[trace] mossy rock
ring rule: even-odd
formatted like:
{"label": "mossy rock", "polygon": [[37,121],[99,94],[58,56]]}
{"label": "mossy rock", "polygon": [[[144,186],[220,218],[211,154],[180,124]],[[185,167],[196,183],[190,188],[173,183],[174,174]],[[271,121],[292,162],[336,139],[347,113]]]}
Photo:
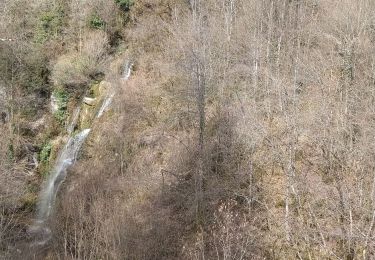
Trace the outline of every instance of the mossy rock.
{"label": "mossy rock", "polygon": [[59,136],[52,140],[51,141],[52,148],[50,157],[51,159],[55,159],[57,156],[57,154],[62,145],[65,143],[66,139],[63,137]]}
{"label": "mossy rock", "polygon": [[95,99],[95,103],[89,104],[83,102],[81,106],[81,110],[80,117],[78,124],[78,129],[82,129],[91,128],[91,127],[99,108],[101,105],[107,94],[109,89],[112,87],[110,82],[106,81],[101,81],[100,83],[96,83],[91,86],[90,91],[90,96]]}
{"label": "mossy rock", "polygon": [[112,86],[110,82],[106,81],[101,81],[99,85],[98,84],[97,94],[94,96],[98,97],[100,97],[98,96],[103,97],[107,94],[108,90],[112,88]]}
{"label": "mossy rock", "polygon": [[61,137],[57,137],[57,138],[51,141],[46,142],[39,154],[40,166],[39,164],[38,170],[39,174],[44,177],[47,177],[52,169],[53,163],[56,159],[58,155],[60,149],[63,143],[63,139]]}
{"label": "mossy rock", "polygon": [[100,83],[96,83],[92,85],[90,89],[90,93],[93,97],[97,97],[101,95],[100,88],[101,81]]}
{"label": "mossy rock", "polygon": [[79,129],[84,129],[89,128],[92,126],[92,122],[94,119],[95,118],[96,106],[91,106],[86,104],[82,104],[82,107],[80,115],[79,123],[78,125]]}

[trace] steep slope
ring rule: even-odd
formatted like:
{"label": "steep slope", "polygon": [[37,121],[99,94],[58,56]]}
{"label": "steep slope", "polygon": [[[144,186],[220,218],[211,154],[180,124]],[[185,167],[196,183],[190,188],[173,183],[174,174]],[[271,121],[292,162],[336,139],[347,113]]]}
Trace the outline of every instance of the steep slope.
{"label": "steep slope", "polygon": [[[70,259],[373,259],[375,254],[374,233],[374,119],[374,2],[369,0],[323,0],[311,1],[265,0],[182,1],[164,0],[114,1],[94,0],[90,4],[77,1],[60,2],[62,7],[45,4],[50,11],[34,23],[40,34],[34,36],[44,44],[32,46],[38,50],[65,50],[60,53],[45,57],[42,51],[32,59],[21,59],[21,66],[11,53],[30,53],[32,49],[4,48],[8,64],[14,64],[17,69],[32,68],[27,74],[16,74],[17,83],[37,70],[40,77],[46,66],[36,66],[40,60],[51,60],[51,68],[47,76],[32,82],[44,82],[51,90],[20,91],[24,87],[7,84],[7,97],[15,89],[22,93],[7,113],[4,128],[10,140],[1,138],[0,168],[8,170],[7,181],[15,193],[6,192],[2,204],[6,210],[0,219],[10,220],[13,213],[23,219],[13,222],[25,227],[32,220],[36,190],[24,192],[26,165],[32,161],[32,153],[39,153],[40,164],[36,169],[41,173],[48,171],[66,132],[66,122],[73,118],[76,105],[85,95],[93,98],[100,85],[110,82],[116,91],[105,96],[113,104],[91,125],[92,111],[86,106],[79,112],[91,119],[79,119],[81,130],[89,127],[91,131],[76,164],[68,169],[67,176],[57,195],[55,208],[48,222],[53,235],[45,247],[22,251],[23,258]],[[45,118],[34,127],[35,135],[27,140],[40,140],[46,135],[50,141],[24,152],[21,148],[25,137],[22,124],[32,119],[8,112],[20,110],[22,103],[36,93],[42,95],[41,106],[48,106],[50,94],[58,100],[57,113],[34,114],[35,118]],[[24,241],[22,228],[0,225],[5,230],[18,230],[17,240],[9,236],[1,244],[4,249],[20,240]],[[133,76],[127,81],[123,80],[125,61],[130,57],[133,65]],[[64,38],[65,47],[59,45],[58,37]],[[42,177],[33,176],[34,182],[40,184]],[[10,205],[18,205],[15,211],[8,211]],[[24,43],[35,42],[26,37]],[[87,103],[95,103],[94,99],[86,99]],[[26,214],[25,205],[32,211]],[[27,197],[26,203],[18,203]]]}

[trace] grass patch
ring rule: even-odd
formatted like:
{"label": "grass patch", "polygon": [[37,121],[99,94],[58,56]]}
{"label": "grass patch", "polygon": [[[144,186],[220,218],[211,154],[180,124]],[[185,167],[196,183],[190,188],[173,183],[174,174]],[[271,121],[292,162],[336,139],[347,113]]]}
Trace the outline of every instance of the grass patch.
{"label": "grass patch", "polygon": [[89,23],[89,27],[91,27],[93,29],[104,29],[105,25],[105,21],[96,13],[93,13],[89,18],[88,25]]}
{"label": "grass patch", "polygon": [[67,110],[69,97],[68,93],[64,90],[58,89],[60,90],[56,90],[53,92],[53,96],[56,98],[57,102],[58,109],[57,110],[54,114],[55,119],[59,122],[60,125],[64,125],[65,122],[68,116],[68,112]]}
{"label": "grass patch", "polygon": [[42,148],[41,152],[39,154],[39,161],[43,163],[48,163],[49,161],[52,149],[52,147],[51,142],[50,144],[49,142],[45,144]]}
{"label": "grass patch", "polygon": [[38,21],[35,34],[35,41],[38,43],[43,43],[59,35],[61,32],[63,28],[63,23],[64,11],[62,7],[58,6],[57,8],[43,12],[38,18]]}

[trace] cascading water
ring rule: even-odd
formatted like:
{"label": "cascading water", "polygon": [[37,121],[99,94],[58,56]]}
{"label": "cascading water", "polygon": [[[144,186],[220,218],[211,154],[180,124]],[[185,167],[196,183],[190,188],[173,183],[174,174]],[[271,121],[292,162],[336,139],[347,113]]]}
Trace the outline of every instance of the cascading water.
{"label": "cascading water", "polygon": [[115,93],[113,92],[109,94],[107,94],[107,95],[102,104],[102,105],[99,110],[96,117],[99,118],[100,118],[109,106],[110,106],[115,95]]}
{"label": "cascading water", "polygon": [[123,72],[123,76],[122,79],[127,80],[128,80],[131,75],[132,67],[133,67],[133,63],[132,63],[129,61],[128,60],[125,64]]}
{"label": "cascading water", "polygon": [[[37,212],[37,218],[35,224],[30,228],[29,232],[35,234],[37,239],[34,245],[44,245],[51,237],[51,233],[49,229],[45,224],[45,222],[51,214],[59,187],[65,178],[67,171],[68,167],[74,164],[77,159],[78,154],[84,142],[91,130],[92,129],[85,129],[76,135],[70,135],[69,139],[60,153],[58,158],[52,170],[48,179],[44,185],[39,200]],[[73,117],[73,122],[75,119]]]}
{"label": "cascading water", "polygon": [[56,162],[55,166],[52,171],[48,180],[41,194],[38,209],[38,217],[37,215],[39,221],[44,221],[50,216],[51,212],[58,189],[60,185],[65,178],[68,167],[72,165],[76,161],[78,153],[83,144],[91,129],[84,129],[79,134],[70,137]]}
{"label": "cascading water", "polygon": [[[68,140],[64,147],[61,151],[57,159],[48,179],[44,185],[38,203],[38,212],[35,224],[30,228],[29,232],[35,234],[37,239],[34,245],[44,245],[51,237],[51,232],[45,222],[51,215],[56,197],[59,187],[66,177],[67,169],[74,164],[77,159],[78,154],[82,146],[90,132],[92,129],[85,129],[75,135],[73,134],[80,116],[81,110],[79,106],[74,112],[70,124],[67,129],[69,136]],[[115,91],[111,89],[107,91],[107,95],[102,104],[96,116],[98,119],[108,108],[110,106],[115,95]],[[133,65],[129,62],[126,62],[125,68],[122,79],[126,80],[130,77],[131,71]],[[83,102],[84,104],[85,98]]]}
{"label": "cascading water", "polygon": [[80,107],[77,107],[74,112],[72,118],[71,123],[69,125],[67,129],[68,134],[71,135],[73,133],[75,128],[77,124],[77,122],[79,118],[79,116],[81,109]]}
{"label": "cascading water", "polygon": [[[103,102],[102,105],[99,110],[96,117],[99,118],[103,115],[103,114],[108,108],[111,104],[115,95],[115,91],[113,89],[111,90],[107,90],[110,92],[108,92],[106,97]],[[122,79],[126,81],[128,80],[131,75],[132,68],[134,64],[128,61],[129,62],[126,62],[124,67]]]}

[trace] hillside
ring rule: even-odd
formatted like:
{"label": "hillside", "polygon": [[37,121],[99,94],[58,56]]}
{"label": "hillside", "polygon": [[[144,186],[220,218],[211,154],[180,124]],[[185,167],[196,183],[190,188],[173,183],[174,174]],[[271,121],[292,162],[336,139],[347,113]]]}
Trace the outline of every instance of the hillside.
{"label": "hillside", "polygon": [[336,259],[375,259],[375,141],[375,2],[370,0],[139,0],[2,0],[0,6],[0,259]]}

